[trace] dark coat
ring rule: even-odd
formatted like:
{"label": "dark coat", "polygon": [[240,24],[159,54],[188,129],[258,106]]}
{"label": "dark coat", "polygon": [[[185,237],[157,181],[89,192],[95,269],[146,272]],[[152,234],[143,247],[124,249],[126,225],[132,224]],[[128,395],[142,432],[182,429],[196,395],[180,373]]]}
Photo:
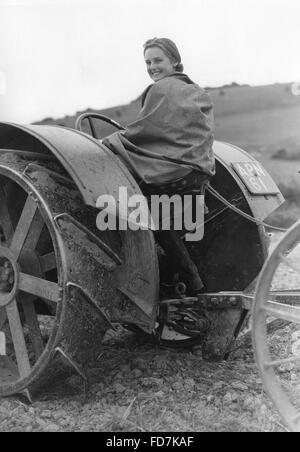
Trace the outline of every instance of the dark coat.
{"label": "dark coat", "polygon": [[213,110],[212,103],[208,94],[184,74],[176,73],[158,81],[146,89],[143,98],[143,104],[136,121],[128,125],[124,132],[117,132],[105,138],[102,142],[120,156],[126,165],[136,178],[148,184],[158,184],[171,182],[184,177],[195,169],[211,177],[215,172],[215,163],[212,149],[213,137]]}

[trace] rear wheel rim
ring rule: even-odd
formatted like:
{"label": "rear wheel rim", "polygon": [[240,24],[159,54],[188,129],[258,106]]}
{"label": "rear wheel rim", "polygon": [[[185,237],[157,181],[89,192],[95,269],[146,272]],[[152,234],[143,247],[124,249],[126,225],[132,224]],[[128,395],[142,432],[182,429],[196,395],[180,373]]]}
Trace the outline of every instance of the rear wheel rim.
{"label": "rear wheel rim", "polygon": [[[51,214],[33,186],[16,174],[12,174],[8,171],[7,177],[1,177],[0,192],[0,221],[2,237],[2,243],[0,247],[0,330],[2,334],[2,351],[6,353],[0,357],[0,393],[4,394],[18,392],[26,388],[40,369],[39,362],[45,364],[49,357],[51,348],[50,344],[54,342],[57,330],[54,326],[55,313],[62,296],[62,287],[58,280],[62,272],[60,266],[62,259],[57,259],[60,250]],[[7,188],[12,196],[14,190],[23,200],[22,204],[13,215]],[[37,306],[43,304],[49,311],[49,315],[40,315]]]}
{"label": "rear wheel rim", "polygon": [[[274,352],[268,340],[268,319],[278,319],[284,321],[288,321],[291,326],[295,325],[300,331],[300,307],[276,302],[271,299],[270,290],[274,288],[276,273],[280,271],[282,265],[289,266],[293,265],[290,257],[298,244],[300,243],[300,222],[297,222],[284,236],[275,248],[267,260],[263,268],[258,281],[257,286],[253,311],[253,342],[257,364],[263,381],[267,391],[289,429],[296,432],[300,432],[300,411],[295,405],[295,401],[287,391],[285,382],[278,374],[278,367],[283,366],[289,363],[300,362],[300,354],[295,355],[291,346],[291,353],[287,351],[287,357],[274,358]],[[300,278],[300,265],[299,268],[295,268]],[[296,303],[300,305],[300,300],[296,300]]]}

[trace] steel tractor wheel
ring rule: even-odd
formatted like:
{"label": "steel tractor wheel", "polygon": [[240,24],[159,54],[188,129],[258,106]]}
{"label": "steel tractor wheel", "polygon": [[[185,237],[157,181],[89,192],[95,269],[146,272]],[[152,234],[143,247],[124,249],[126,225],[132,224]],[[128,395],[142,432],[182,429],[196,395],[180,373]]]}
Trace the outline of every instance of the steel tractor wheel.
{"label": "steel tractor wheel", "polygon": [[[56,159],[49,155],[35,154],[33,162],[29,160],[33,152],[1,151],[0,164],[0,231],[1,235],[0,258],[0,396],[24,392],[29,396],[59,377],[63,378],[76,372],[86,381],[85,368],[96,363],[101,351],[101,341],[106,330],[112,327],[109,319],[127,322],[139,318],[142,325],[143,313],[139,316],[122,292],[130,290],[122,284],[123,278],[129,280],[128,271],[134,277],[136,286],[138,281],[132,270],[133,266],[139,265],[139,271],[143,271],[143,259],[148,252],[146,239],[137,254],[135,239],[127,235],[125,241],[116,233],[100,233],[96,227],[97,210],[85,205],[75,184]],[[147,262],[148,271],[155,277],[155,268]],[[144,272],[147,278],[147,268]]]}
{"label": "steel tractor wheel", "polygon": [[[84,265],[75,246],[67,248],[66,243],[67,237],[59,233],[59,223],[65,221],[65,216],[80,207],[74,196],[74,187],[65,181],[63,185],[53,179],[36,165],[25,160],[10,155],[8,161],[3,158],[0,163],[0,198],[1,236],[0,259],[0,334],[2,356],[0,356],[0,395],[34,390],[59,374],[64,374],[74,367],[80,372],[80,367],[75,363],[83,361],[80,355],[86,354],[85,359],[89,357],[91,349],[95,348],[94,344],[99,344],[107,327],[104,319],[91,322],[91,314],[81,300],[85,295],[77,293],[76,285],[68,285],[69,275],[73,273],[77,274]],[[82,311],[83,316],[77,315],[78,311]],[[64,212],[63,216],[59,216],[59,212]]]}
{"label": "steel tractor wheel", "polygon": [[279,242],[267,260],[260,275],[257,286],[253,314],[253,341],[257,363],[266,389],[288,427],[291,431],[300,432],[300,289],[300,221],[293,225]]}

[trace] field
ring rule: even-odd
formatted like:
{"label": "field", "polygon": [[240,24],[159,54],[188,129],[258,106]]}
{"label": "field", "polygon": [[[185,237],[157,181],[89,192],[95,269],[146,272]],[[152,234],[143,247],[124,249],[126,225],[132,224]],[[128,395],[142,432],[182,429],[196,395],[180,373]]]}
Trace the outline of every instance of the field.
{"label": "field", "polygon": [[300,159],[300,106],[279,107],[269,110],[259,110],[256,112],[245,112],[216,117],[216,138],[225,141],[235,144],[250,152],[257,152],[258,156],[262,155],[271,156],[277,149],[286,148],[291,151],[298,150]]}

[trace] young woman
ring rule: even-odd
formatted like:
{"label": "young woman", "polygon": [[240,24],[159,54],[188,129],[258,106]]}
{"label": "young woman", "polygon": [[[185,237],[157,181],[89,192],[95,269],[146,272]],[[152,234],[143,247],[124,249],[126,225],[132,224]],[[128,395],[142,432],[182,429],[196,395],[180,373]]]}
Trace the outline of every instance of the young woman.
{"label": "young woman", "polygon": [[[136,120],[127,126],[125,131],[115,133],[104,139],[103,143],[120,156],[139,183],[144,194],[148,197],[152,194],[187,194],[195,190],[204,194],[204,188],[209,178],[215,174],[215,163],[212,149],[213,137],[213,106],[208,94],[183,73],[183,67],[180,54],[174,42],[166,38],[154,38],[146,42],[144,46],[144,57],[148,73],[154,83],[147,88],[142,96],[142,107]],[[197,269],[179,235],[174,231],[167,231],[161,230],[156,233],[156,239],[170,258],[182,271],[181,279],[186,283],[189,294],[195,294],[203,288],[203,284]]]}
{"label": "young woman", "polygon": [[144,56],[148,73],[154,83],[147,88],[142,96],[142,107],[136,120],[127,126],[125,132],[117,132],[104,139],[103,143],[120,155],[136,178],[138,180],[155,186],[181,180],[194,171],[189,180],[201,175],[211,177],[215,171],[215,163],[212,149],[213,137],[213,110],[212,103],[208,94],[183,73],[183,67],[180,54],[174,42],[166,38],[154,38],[146,42],[144,46]]}

